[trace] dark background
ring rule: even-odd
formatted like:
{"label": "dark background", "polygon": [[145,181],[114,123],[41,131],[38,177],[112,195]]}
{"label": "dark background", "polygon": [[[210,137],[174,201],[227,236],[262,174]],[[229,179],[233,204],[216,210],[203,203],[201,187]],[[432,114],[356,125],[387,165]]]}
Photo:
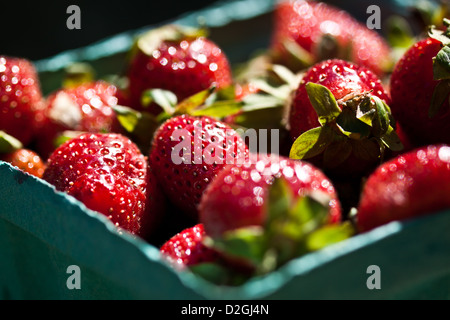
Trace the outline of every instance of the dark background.
{"label": "dark background", "polygon": [[[131,0],[61,1],[32,1],[2,0],[0,4],[0,54],[25,57],[31,60],[38,60],[52,56],[62,51],[86,46],[94,42],[121,32],[160,23],[170,19],[176,18],[183,13],[200,9],[216,2],[212,0],[187,0],[183,1],[165,0],[156,1],[152,0],[141,1]],[[71,15],[66,13],[67,7],[71,5],[79,5],[81,12],[81,30],[69,30],[66,26],[66,20]]]}

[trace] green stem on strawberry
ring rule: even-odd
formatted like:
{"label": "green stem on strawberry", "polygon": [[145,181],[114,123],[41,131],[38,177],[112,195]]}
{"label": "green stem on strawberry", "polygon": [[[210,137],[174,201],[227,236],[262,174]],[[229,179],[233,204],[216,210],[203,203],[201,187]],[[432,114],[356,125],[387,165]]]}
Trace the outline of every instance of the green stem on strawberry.
{"label": "green stem on strawberry", "polygon": [[170,91],[161,89],[150,89],[152,90],[147,90],[143,93],[141,98],[142,104],[144,108],[154,102],[160,106],[165,113],[169,114],[173,114],[176,105],[178,101],[176,95]]}
{"label": "green stem on strawberry", "polygon": [[413,16],[416,18],[419,27],[425,30],[428,26],[432,25],[436,25],[441,26],[443,19],[447,17],[450,9],[448,1],[419,1],[411,7]]}
{"label": "green stem on strawberry", "polygon": [[428,33],[430,37],[441,42],[443,46],[442,48],[433,59],[433,79],[439,82],[433,93],[431,103],[428,114],[429,118],[433,118],[440,110],[444,104],[444,101],[449,98],[450,90],[450,19],[443,18],[443,25],[447,30],[437,30],[435,26],[431,26]]}
{"label": "green stem on strawberry", "polygon": [[287,38],[281,43],[286,52],[288,56],[280,56],[275,52],[269,52],[270,56],[273,62],[277,64],[282,63],[287,66],[290,70],[299,71],[309,67],[315,63],[316,59],[313,54],[312,54],[306,50],[292,39]]}
{"label": "green stem on strawberry", "polygon": [[443,106],[446,99],[448,99],[450,92],[450,79],[445,79],[447,80],[441,80],[437,85],[433,93],[430,107],[428,113],[429,118],[433,118],[440,110],[442,106]]}
{"label": "green stem on strawberry", "polygon": [[187,114],[192,114],[192,112],[201,110],[201,107],[205,105],[206,102],[216,90],[216,88],[214,85],[209,88],[205,90],[199,92],[181,101],[176,106],[172,115],[169,116]]}
{"label": "green stem on strawberry", "polygon": [[448,46],[449,42],[445,44],[445,45],[438,53],[436,57],[433,60],[433,64],[434,80],[445,80],[450,78],[450,49]]}
{"label": "green stem on strawberry", "polygon": [[187,105],[193,108],[204,103],[206,99],[213,91],[212,87],[186,99],[179,104],[175,95],[171,92],[167,90],[157,89],[146,90],[143,94],[141,99],[144,107],[156,102],[163,110],[160,114],[156,116],[149,112],[136,110],[130,107],[117,105],[113,107],[119,122],[127,133],[139,146],[141,150],[148,150],[155,131],[164,121],[177,114],[182,110],[187,109]]}
{"label": "green stem on strawberry", "polygon": [[249,62],[246,66],[241,68],[236,77],[240,83],[251,87],[251,91],[238,99],[242,104],[241,109],[235,114],[225,119],[230,125],[244,129],[249,128],[257,130],[260,129],[276,129],[282,132],[286,132],[286,111],[293,93],[298,86],[302,77],[302,73],[296,74],[286,67],[282,65],[271,63],[266,56],[258,56]]}
{"label": "green stem on strawberry", "polygon": [[19,149],[23,148],[23,145],[19,140],[3,131],[0,131],[0,153],[10,153]]}
{"label": "green stem on strawberry", "polygon": [[[225,258],[247,266],[246,273],[239,273],[233,268],[233,264],[225,263],[222,267],[228,268],[228,274],[233,273],[240,281],[256,276],[262,276],[278,269],[290,261],[307,253],[318,250],[351,237],[356,232],[350,223],[331,224],[327,221],[330,197],[320,192],[314,192],[297,199],[291,189],[283,178],[276,178],[269,189],[268,200],[268,215],[264,225],[244,227],[225,232],[221,237],[213,238],[206,236],[204,240],[205,245],[221,253]],[[202,271],[198,266],[190,269],[195,273]],[[201,277],[205,275],[200,272]]]}
{"label": "green stem on strawberry", "polygon": [[396,63],[413,44],[415,43],[416,39],[410,23],[405,17],[398,15],[394,15],[387,18],[385,22],[386,38],[392,51],[391,56],[392,54],[391,64],[388,70],[392,71]]}
{"label": "green stem on strawberry", "polygon": [[95,71],[93,67],[89,63],[85,62],[76,62],[67,66],[64,71],[65,71],[64,77],[62,83],[62,88],[74,88],[82,84],[93,82],[95,79]]}
{"label": "green stem on strawberry", "polygon": [[290,157],[294,159],[309,159],[323,153],[325,167],[337,166],[345,161],[355,149],[356,154],[364,154],[361,149],[376,151],[368,153],[376,155],[375,159],[383,155],[384,148],[388,148],[394,151],[401,151],[403,146],[394,129],[395,124],[391,116],[390,109],[384,101],[368,92],[358,95],[345,97],[338,102],[328,88],[319,84],[308,82],[306,86],[307,93],[313,107],[319,118],[320,127],[314,128],[300,135],[294,142],[291,148]]}
{"label": "green stem on strawberry", "polygon": [[144,152],[149,149],[154,133],[161,123],[156,118],[153,114],[146,112],[141,112],[131,108],[124,106],[117,105],[112,107],[116,114],[118,120],[120,124],[126,132],[129,137],[137,144],[140,150]]}
{"label": "green stem on strawberry", "polygon": [[65,130],[56,136],[53,142],[54,147],[55,149],[61,145],[65,142],[74,138],[75,138],[80,135],[89,132],[83,131]]}

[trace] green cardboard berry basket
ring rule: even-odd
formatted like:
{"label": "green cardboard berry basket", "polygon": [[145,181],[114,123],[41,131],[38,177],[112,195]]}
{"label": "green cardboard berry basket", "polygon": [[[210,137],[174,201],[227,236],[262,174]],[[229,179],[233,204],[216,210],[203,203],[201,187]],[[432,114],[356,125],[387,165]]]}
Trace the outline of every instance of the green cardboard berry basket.
{"label": "green cardboard berry basket", "polygon": [[[438,213],[403,223],[394,222],[294,260],[279,270],[261,278],[256,278],[239,287],[224,287],[213,285],[187,272],[177,272],[162,261],[157,248],[139,239],[134,238],[125,233],[119,233],[113,224],[102,215],[90,210],[73,198],[55,190],[52,186],[5,163],[0,163],[0,170],[0,267],[0,299],[144,299],[183,300],[212,299],[216,300],[295,299],[450,299],[450,234],[447,229],[450,224],[450,211]],[[80,268],[80,289],[69,289],[67,283],[72,273],[67,269],[74,265]],[[369,289],[368,283],[372,274],[369,266],[379,266],[380,289]]]}
{"label": "green cardboard berry basket", "polygon": [[[391,223],[364,234],[358,235],[319,251],[297,258],[273,273],[253,279],[239,287],[216,286],[188,272],[177,272],[161,260],[158,248],[142,240],[121,232],[104,216],[87,208],[74,198],[57,191],[44,181],[22,172],[4,162],[0,162],[0,299],[142,299],[165,300],[232,300],[364,299],[450,299],[450,232],[450,211],[435,213],[409,221]],[[212,30],[212,38],[221,44],[233,62],[244,61],[253,49],[267,45],[267,36],[270,32],[270,17],[273,1],[246,0],[226,2],[179,18],[176,22],[193,25],[200,14]],[[62,53],[52,58],[36,62],[40,73],[44,94],[60,86],[64,67],[73,61],[88,61],[93,65],[100,76],[117,73],[117,68],[123,66],[125,56],[134,36],[144,30],[137,30],[115,36],[88,47]],[[70,287],[71,266],[78,266],[80,287]],[[377,266],[377,288],[372,286],[373,266]],[[234,30],[239,30],[233,41],[225,36]]]}

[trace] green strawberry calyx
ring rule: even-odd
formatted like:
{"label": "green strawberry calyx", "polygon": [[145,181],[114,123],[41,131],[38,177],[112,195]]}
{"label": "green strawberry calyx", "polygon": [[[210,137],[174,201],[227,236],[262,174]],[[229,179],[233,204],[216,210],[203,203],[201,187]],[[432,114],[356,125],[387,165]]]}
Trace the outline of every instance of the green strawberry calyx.
{"label": "green strawberry calyx", "polygon": [[239,83],[251,85],[254,89],[253,93],[247,95],[242,98],[242,108],[234,117],[234,125],[244,129],[246,128],[259,129],[272,129],[285,130],[286,114],[286,106],[289,105],[293,93],[298,86],[302,77],[302,73],[295,73],[283,65],[271,63],[266,56],[261,56],[250,62],[237,76]]}
{"label": "green strawberry calyx", "polygon": [[70,64],[65,68],[62,86],[66,89],[75,88],[81,85],[94,82],[96,78],[95,71],[91,64],[84,62],[75,62]]}
{"label": "green strawberry calyx", "polygon": [[285,54],[282,54],[276,51],[269,52],[270,59],[276,64],[282,64],[295,72],[300,71],[313,65],[317,60],[314,55],[307,51],[294,40],[290,38],[285,38],[282,42],[282,44]]}
{"label": "green strawberry calyx", "polygon": [[[430,37],[441,42],[443,47],[433,59],[433,74],[434,80],[439,81],[433,93],[432,99],[428,114],[431,119],[436,116],[445,104],[443,103],[449,99],[450,89],[450,19],[443,18],[443,24],[446,30],[438,30],[435,26],[431,26],[428,33]],[[445,105],[449,106],[450,102]]]}
{"label": "green strawberry calyx", "polygon": [[19,140],[3,131],[0,131],[0,153],[4,154],[13,152],[22,148],[24,148],[22,144]]}
{"label": "green strawberry calyx", "polygon": [[[245,275],[249,277],[265,275],[308,253],[322,249],[328,246],[349,238],[355,234],[355,230],[352,224],[346,222],[333,224],[329,224],[329,196],[320,192],[312,192],[300,197],[296,196],[284,178],[275,178],[269,189],[267,201],[267,217],[264,225],[244,227],[225,232],[221,237],[213,238],[206,236],[203,243],[219,252],[224,256],[247,266],[247,273],[235,273],[241,282]],[[203,269],[196,266],[192,270],[196,273]]]}
{"label": "green strawberry calyx", "polygon": [[232,97],[228,92],[228,88],[217,90],[216,86],[212,86],[193,95],[181,101],[178,101],[176,95],[170,91],[161,89],[150,89],[145,91],[142,96],[142,103],[144,108],[152,103],[157,103],[162,109],[162,113],[155,115],[145,110],[139,111],[127,106],[116,105],[112,107],[116,114],[118,121],[126,133],[145,151],[149,146],[155,131],[162,123],[170,118],[178,115],[187,114],[193,116],[209,116],[219,120],[228,115],[238,112],[241,108],[243,103],[234,99],[234,90]]}
{"label": "green strawberry calyx", "polygon": [[320,126],[303,133],[294,141],[290,151],[290,159],[308,159],[323,154],[324,164],[327,168],[335,167],[344,162],[352,153],[359,158],[367,160],[382,159],[385,148],[395,151],[401,151],[403,146],[395,131],[395,122],[391,115],[390,108],[384,101],[368,92],[360,94],[351,94],[341,99],[337,100],[329,89],[319,84],[308,82],[306,86],[307,93],[313,107],[317,113]]}

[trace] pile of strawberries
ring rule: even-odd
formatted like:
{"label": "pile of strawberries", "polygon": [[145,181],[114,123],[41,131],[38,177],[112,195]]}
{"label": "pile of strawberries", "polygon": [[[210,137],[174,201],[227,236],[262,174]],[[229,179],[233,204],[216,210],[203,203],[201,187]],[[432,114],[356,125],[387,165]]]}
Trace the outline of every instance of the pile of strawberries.
{"label": "pile of strawberries", "polygon": [[80,74],[67,79],[60,89],[45,97],[41,94],[39,78],[32,63],[23,58],[0,56],[0,158],[54,185],[56,189],[76,198],[87,207],[108,217],[117,227],[158,247],[172,267],[191,271],[217,284],[238,285],[253,277],[270,273],[295,258],[393,221],[404,220],[450,208],[450,20],[444,19],[443,24],[423,35],[394,62],[391,47],[384,38],[342,10],[320,2],[298,0],[278,3],[274,11],[274,27],[269,48],[238,69],[232,69],[224,51],[208,38],[207,30],[173,25],[162,26],[139,36],[129,54],[126,73],[119,75],[122,85]]}

